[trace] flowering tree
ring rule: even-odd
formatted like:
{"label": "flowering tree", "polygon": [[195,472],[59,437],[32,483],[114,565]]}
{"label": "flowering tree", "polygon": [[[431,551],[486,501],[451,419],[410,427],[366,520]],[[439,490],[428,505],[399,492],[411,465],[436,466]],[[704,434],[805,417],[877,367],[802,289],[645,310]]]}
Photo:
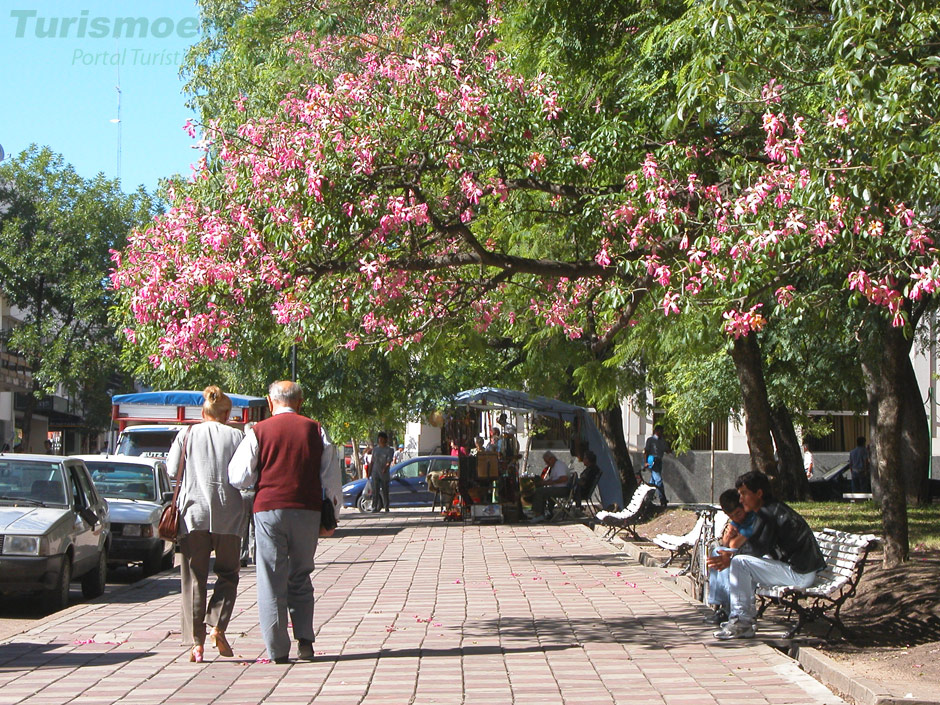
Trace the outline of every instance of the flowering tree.
{"label": "flowering tree", "polygon": [[[206,154],[189,183],[173,186],[170,209],[115,256],[114,284],[122,291],[131,316],[124,331],[160,367],[235,357],[256,330],[274,320],[288,338],[355,349],[365,343],[408,348],[422,345],[429,332],[457,315],[510,335],[537,325],[557,327],[573,340],[589,335],[597,351],[606,349],[629,327],[642,301],[649,300],[667,317],[704,307],[721,310],[739,374],[755,466],[772,470],[771,429],[754,427],[769,415],[757,341],[768,320],[848,298],[862,307],[860,338],[886,323],[882,358],[869,357],[870,380],[879,381],[878,443],[887,519],[903,514],[904,492],[888,459],[898,459],[903,358],[911,347],[905,335],[933,299],[939,282],[926,184],[894,178],[882,163],[887,148],[903,151],[903,135],[885,140],[868,107],[887,103],[881,94],[856,100],[847,92],[822,115],[805,113],[807,97],[771,79],[754,91],[743,86],[734,108],[726,103],[704,129],[686,130],[680,139],[649,140],[602,100],[590,105],[572,100],[565,87],[546,74],[523,75],[495,40],[500,20],[494,16],[463,33],[432,30],[418,36],[405,34],[400,18],[376,9],[361,34],[320,38],[294,32],[284,46],[304,72],[305,82],[284,94],[277,109],[253,111],[250,95],[235,100],[243,118],[202,125]],[[693,67],[682,106],[708,105],[706,87]],[[732,3],[699,7],[735,32]],[[847,18],[833,16],[840,37],[856,31]],[[895,547],[899,559],[906,555],[906,523]],[[833,76],[850,62],[838,60]]]}

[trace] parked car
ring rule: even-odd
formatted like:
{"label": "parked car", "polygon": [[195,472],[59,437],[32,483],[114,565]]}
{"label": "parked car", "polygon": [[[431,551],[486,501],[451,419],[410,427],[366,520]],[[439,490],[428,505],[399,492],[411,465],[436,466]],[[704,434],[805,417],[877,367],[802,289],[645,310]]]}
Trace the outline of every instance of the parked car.
{"label": "parked car", "polygon": [[[435,494],[428,489],[427,477],[430,472],[448,471],[456,473],[458,469],[458,458],[453,456],[421,456],[408,459],[392,466],[390,472],[389,502],[391,507],[399,507],[432,506]],[[368,480],[360,479],[348,483],[343,486],[343,502],[345,507],[357,507],[365,513],[372,510],[372,498],[362,495]]]}
{"label": "parked car", "polygon": [[122,431],[118,439],[115,455],[151,457],[165,459],[174,440],[179,432],[185,427],[181,425],[164,424],[166,425],[147,425],[129,426]]}
{"label": "parked car", "polygon": [[107,500],[110,507],[112,542],[109,560],[112,565],[141,564],[145,576],[173,567],[175,559],[175,543],[159,538],[158,527],[164,507],[172,500],[173,492],[167,474],[165,461],[157,458],[109,455],[79,456],[88,468],[97,489]]}
{"label": "parked car", "polygon": [[83,594],[90,598],[102,595],[106,585],[108,553],[111,542],[109,506],[95,488],[86,465],[79,458],[47,455],[0,454],[0,593],[41,593],[49,610],[54,611],[67,607],[71,581],[80,578]]}

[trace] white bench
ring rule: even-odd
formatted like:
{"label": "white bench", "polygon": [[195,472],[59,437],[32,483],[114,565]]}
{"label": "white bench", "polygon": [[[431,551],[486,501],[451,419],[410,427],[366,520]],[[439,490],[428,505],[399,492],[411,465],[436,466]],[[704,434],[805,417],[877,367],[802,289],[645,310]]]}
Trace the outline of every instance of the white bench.
{"label": "white bench", "polygon": [[[677,558],[690,554],[697,544],[704,539],[720,538],[723,533],[729,518],[724,512],[713,507],[700,510],[698,519],[692,529],[684,535],[659,534],[651,541],[660,548],[670,551],[670,557],[660,566],[666,568]],[[688,573],[691,567],[691,563],[680,575]],[[707,537],[703,536],[705,532],[709,533]]]}
{"label": "white bench", "polygon": [[656,490],[654,486],[641,483],[637,488],[628,505],[624,510],[617,512],[600,511],[596,515],[596,519],[602,524],[609,528],[604,538],[611,540],[618,531],[624,529],[630,531],[634,538],[639,538],[635,528],[640,519],[646,516]]}
{"label": "white bench", "polygon": [[839,615],[842,606],[855,592],[862,575],[867,554],[879,539],[873,535],[860,535],[828,528],[814,533],[826,563],[826,568],[819,572],[814,583],[806,588],[780,585],[759,587],[756,594],[761,601],[758,617],[762,616],[767,607],[774,602],[798,614],[797,622],[787,633],[785,638],[792,638],[806,622],[821,618],[829,622],[828,636],[834,626],[838,626],[842,632],[846,632]]}

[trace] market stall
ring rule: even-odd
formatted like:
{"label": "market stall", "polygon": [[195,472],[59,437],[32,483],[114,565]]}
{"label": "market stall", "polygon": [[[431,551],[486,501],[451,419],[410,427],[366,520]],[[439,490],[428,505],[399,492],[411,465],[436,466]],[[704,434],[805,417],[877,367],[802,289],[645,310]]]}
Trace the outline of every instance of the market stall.
{"label": "market stall", "polygon": [[603,506],[623,503],[621,486],[612,453],[593,420],[590,409],[543,397],[535,397],[519,391],[491,388],[481,388],[462,392],[453,399],[454,411],[450,416],[447,434],[454,441],[458,449],[472,444],[472,435],[487,435],[492,425],[499,424],[501,444],[492,457],[484,453],[461,459],[459,485],[474,518],[510,521],[520,516],[520,480],[525,484],[524,469],[527,465],[531,439],[527,436],[524,448],[519,446],[515,425],[508,421],[507,416],[549,417],[568,424],[574,429],[574,445],[591,448],[597,455],[602,474],[598,486]]}

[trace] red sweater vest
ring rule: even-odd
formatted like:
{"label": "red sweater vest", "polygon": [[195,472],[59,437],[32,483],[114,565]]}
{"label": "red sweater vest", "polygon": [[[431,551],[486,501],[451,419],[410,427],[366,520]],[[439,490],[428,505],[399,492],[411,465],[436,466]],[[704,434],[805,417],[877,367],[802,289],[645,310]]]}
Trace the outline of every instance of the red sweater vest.
{"label": "red sweater vest", "polygon": [[320,468],[323,446],[320,423],[296,413],[279,413],[253,426],[253,431],[258,441],[257,469],[259,474],[253,506],[253,512],[290,508],[320,511],[322,507],[322,495]]}

